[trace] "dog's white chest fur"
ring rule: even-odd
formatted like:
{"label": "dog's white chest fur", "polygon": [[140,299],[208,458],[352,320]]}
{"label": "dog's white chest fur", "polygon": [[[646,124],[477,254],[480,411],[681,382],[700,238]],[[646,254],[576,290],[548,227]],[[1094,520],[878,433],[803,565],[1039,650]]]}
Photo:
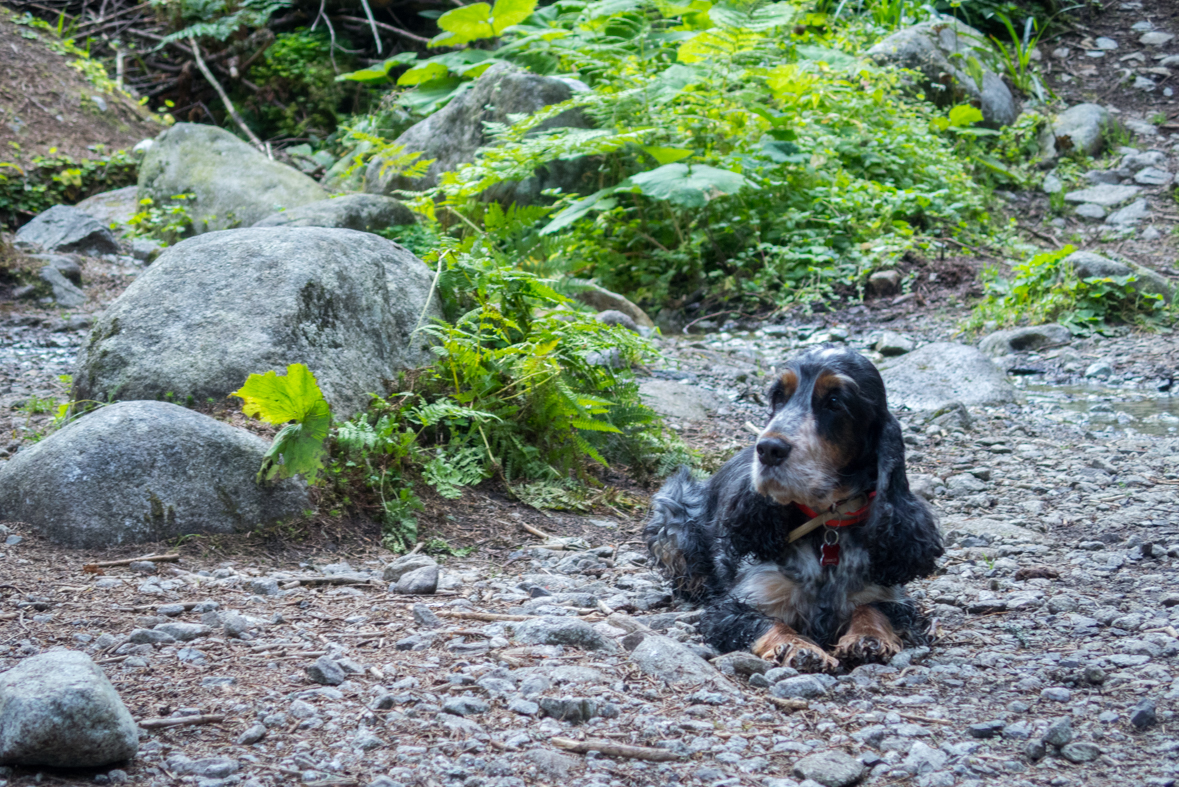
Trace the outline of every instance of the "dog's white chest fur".
{"label": "dog's white chest fur", "polygon": [[899,601],[903,596],[899,587],[885,587],[865,582],[869,557],[866,549],[846,539],[842,545],[839,564],[823,568],[812,545],[797,545],[780,561],[746,562],[740,567],[732,593],[736,598],[772,618],[780,620],[794,628],[805,627],[818,607],[837,613],[840,618],[850,618],[853,608],[867,603]]}

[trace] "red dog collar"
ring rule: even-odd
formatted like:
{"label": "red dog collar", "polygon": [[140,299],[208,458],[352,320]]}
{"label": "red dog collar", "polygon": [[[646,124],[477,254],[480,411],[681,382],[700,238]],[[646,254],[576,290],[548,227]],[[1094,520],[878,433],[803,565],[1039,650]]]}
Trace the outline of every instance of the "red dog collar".
{"label": "red dog collar", "polygon": [[[826,526],[835,528],[852,526],[865,523],[870,515],[870,510],[877,492],[873,491],[867,494],[868,501],[860,508],[850,512],[840,513],[822,523]],[[820,518],[821,514],[800,503],[795,503],[796,507],[806,516],[810,519]]]}

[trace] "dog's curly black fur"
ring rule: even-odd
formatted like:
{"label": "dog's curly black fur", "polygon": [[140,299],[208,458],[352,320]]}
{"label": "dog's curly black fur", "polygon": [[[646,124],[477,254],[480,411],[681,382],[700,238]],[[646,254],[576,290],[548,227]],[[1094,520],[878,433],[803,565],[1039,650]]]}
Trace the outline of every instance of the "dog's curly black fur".
{"label": "dog's curly black fur", "polygon": [[[900,641],[911,644],[924,640],[925,622],[902,586],[913,579],[931,573],[943,549],[934,514],[908,489],[900,425],[887,409],[884,384],[874,366],[863,356],[845,349],[824,345],[794,359],[770,389],[771,418],[755,444],[742,451],[707,481],[697,481],[685,468],[669,479],[653,500],[653,511],[644,533],[653,558],[667,576],[677,597],[706,608],[701,627],[707,641],[722,653],[750,648],[779,623],[828,649],[847,631],[854,610],[867,604],[883,613]],[[787,534],[810,518],[797,504],[824,511],[836,501],[875,491],[868,518],[862,525],[841,528],[839,565],[823,567],[818,560],[823,527],[790,544]]]}

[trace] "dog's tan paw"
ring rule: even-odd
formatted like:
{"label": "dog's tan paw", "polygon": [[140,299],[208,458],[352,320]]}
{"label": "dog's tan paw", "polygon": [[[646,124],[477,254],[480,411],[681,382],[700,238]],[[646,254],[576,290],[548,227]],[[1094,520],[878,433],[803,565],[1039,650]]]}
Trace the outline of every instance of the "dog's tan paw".
{"label": "dog's tan paw", "polygon": [[902,642],[893,629],[886,616],[877,609],[866,605],[855,608],[847,633],[837,642],[834,652],[838,658],[856,663],[886,663],[902,649]]}
{"label": "dog's tan paw", "polygon": [[783,666],[791,667],[802,673],[835,672],[840,668],[840,661],[825,652],[818,646],[800,639],[799,641],[781,646],[775,660]]}
{"label": "dog's tan paw", "polygon": [[895,637],[883,638],[871,635],[848,634],[839,640],[834,651],[837,658],[854,663],[887,663],[902,649],[901,644]]}

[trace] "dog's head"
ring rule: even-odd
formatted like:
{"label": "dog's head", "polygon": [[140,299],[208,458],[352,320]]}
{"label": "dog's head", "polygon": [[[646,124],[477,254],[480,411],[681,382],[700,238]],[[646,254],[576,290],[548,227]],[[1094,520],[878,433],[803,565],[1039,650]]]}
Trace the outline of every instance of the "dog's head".
{"label": "dog's head", "polygon": [[864,531],[873,557],[873,572],[882,584],[900,584],[930,572],[942,549],[936,523],[927,506],[910,493],[904,465],[904,447],[900,426],[888,410],[884,382],[870,360],[846,348],[820,345],[791,360],[770,388],[771,416],[756,442],[751,475],[755,490],[781,504],[798,503],[820,512],[840,500],[873,490],[877,493]]}
{"label": "dog's head", "polygon": [[800,503],[816,510],[825,510],[835,501],[876,487],[875,468],[882,427],[891,417],[887,409],[884,385],[874,366],[862,355],[839,347],[823,346],[811,350],[792,360],[768,390],[772,416],[756,442],[752,473],[756,490],[780,503]]}

